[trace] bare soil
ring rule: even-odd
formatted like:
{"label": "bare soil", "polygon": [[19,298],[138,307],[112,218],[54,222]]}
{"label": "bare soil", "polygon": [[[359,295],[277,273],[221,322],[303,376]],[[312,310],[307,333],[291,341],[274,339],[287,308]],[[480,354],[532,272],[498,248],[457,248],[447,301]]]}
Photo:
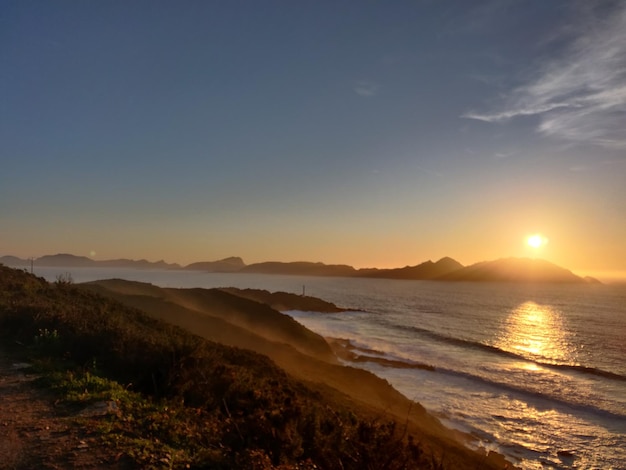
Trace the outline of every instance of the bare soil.
{"label": "bare soil", "polygon": [[0,469],[119,469],[130,468],[127,461],[110,445],[103,442],[96,432],[98,418],[76,418],[76,411],[57,403],[54,395],[50,392],[36,387],[34,381],[38,376],[26,373],[15,360],[8,357],[0,350]]}

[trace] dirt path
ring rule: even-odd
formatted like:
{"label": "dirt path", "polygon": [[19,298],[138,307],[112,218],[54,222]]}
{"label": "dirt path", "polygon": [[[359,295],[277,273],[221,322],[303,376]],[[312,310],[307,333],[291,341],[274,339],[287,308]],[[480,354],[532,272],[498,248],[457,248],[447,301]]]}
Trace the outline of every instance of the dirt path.
{"label": "dirt path", "polygon": [[97,418],[77,421],[74,415],[65,407],[55,404],[55,399],[50,392],[36,388],[33,383],[35,376],[24,373],[22,369],[0,351],[0,469],[111,469],[130,468],[119,461],[116,450],[103,444],[94,431],[97,424]]}

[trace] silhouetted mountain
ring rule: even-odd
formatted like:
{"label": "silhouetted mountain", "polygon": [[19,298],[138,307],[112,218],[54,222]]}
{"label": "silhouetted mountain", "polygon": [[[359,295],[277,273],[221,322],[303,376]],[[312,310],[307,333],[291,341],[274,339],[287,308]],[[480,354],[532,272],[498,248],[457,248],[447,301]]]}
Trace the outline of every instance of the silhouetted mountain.
{"label": "silhouetted mountain", "polygon": [[495,282],[537,282],[560,283],[579,283],[585,281],[580,277],[575,275],[570,271],[544,260],[524,258],[509,258],[477,263],[457,270],[437,278],[437,280],[450,281]]}
{"label": "silhouetted mountain", "polygon": [[445,257],[434,263],[430,260],[415,266],[407,266],[403,268],[387,269],[375,269],[359,270],[359,276],[373,278],[403,279],[414,280],[426,280],[433,279],[463,268],[463,265],[450,257]]}
{"label": "silhouetted mountain", "polygon": [[19,258],[14,256],[3,256],[1,257],[0,258],[0,263],[4,264],[4,265],[12,267],[16,267],[29,266],[30,264],[30,260],[24,259]]}
{"label": "silhouetted mountain", "polygon": [[248,265],[238,272],[249,273],[276,274],[291,275],[324,276],[350,277],[354,276],[357,271],[352,266],[344,265],[327,265],[323,263],[303,262],[291,262],[287,263],[281,262],[264,262]]}
{"label": "silhouetted mountain", "polygon": [[590,284],[602,284],[602,282],[595,278],[590,276],[586,276],[582,279],[584,279],[584,281]]}
{"label": "silhouetted mountain", "polygon": [[[218,261],[198,262],[187,265],[184,269],[198,271],[222,273],[250,273],[334,277],[356,277],[413,280],[472,281],[537,282],[566,283],[577,282],[602,283],[594,278],[582,278],[565,269],[543,260],[523,258],[509,258],[478,263],[465,267],[451,257],[445,257],[434,263],[430,260],[417,265],[391,269],[381,269],[373,268],[357,270],[350,265],[329,265],[319,262],[265,262],[246,265],[240,257],[230,257]],[[157,261],[119,259],[98,261],[85,257],[68,254],[46,255],[34,260],[35,268],[42,266],[53,267],[109,267],[143,269],[181,269],[180,265]],[[29,267],[31,261],[12,256],[2,256],[0,263],[14,267]]]}
{"label": "silhouetted mountain", "polygon": [[[58,254],[54,255],[46,255],[35,259],[33,263],[35,267],[109,267],[124,268],[147,269],[179,269],[180,265],[173,263],[167,263],[162,260],[155,262],[151,262],[144,259],[140,260],[121,259],[109,260],[94,260],[86,257],[69,254]],[[13,267],[30,266],[30,260],[25,260],[12,256],[4,256],[0,259],[0,263]]]}
{"label": "silhouetted mountain", "polygon": [[54,255],[46,255],[35,259],[34,264],[37,266],[48,266],[71,267],[93,267],[97,265],[96,261],[86,257],[69,254],[58,254]]}
{"label": "silhouetted mountain", "polygon": [[246,266],[241,257],[229,257],[224,259],[216,261],[198,262],[187,265],[184,269],[189,270],[196,270],[200,271],[222,273],[235,272],[239,271]]}
{"label": "silhouetted mountain", "polygon": [[132,268],[137,269],[180,269],[180,265],[173,263],[167,263],[163,260],[153,262],[143,259],[139,260],[121,259],[116,259],[110,260],[95,261],[96,266],[107,267]]}

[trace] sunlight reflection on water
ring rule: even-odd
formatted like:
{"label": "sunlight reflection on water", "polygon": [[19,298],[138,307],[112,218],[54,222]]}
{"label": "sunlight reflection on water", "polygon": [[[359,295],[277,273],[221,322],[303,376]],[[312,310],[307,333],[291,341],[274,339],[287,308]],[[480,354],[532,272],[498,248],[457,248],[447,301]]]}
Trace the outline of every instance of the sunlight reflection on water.
{"label": "sunlight reflection on water", "polygon": [[501,329],[501,333],[495,343],[495,347],[511,352],[519,354],[530,359],[542,359],[550,362],[562,364],[577,364],[577,351],[570,339],[571,334],[567,329],[562,313],[553,306],[540,305],[531,301],[527,301],[517,307],[504,319]]}

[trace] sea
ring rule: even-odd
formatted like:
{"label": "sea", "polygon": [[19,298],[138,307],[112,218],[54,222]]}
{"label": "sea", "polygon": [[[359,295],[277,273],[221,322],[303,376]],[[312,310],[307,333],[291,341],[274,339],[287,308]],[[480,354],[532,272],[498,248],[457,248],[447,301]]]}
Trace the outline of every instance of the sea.
{"label": "sea", "polygon": [[554,469],[626,469],[626,284],[571,285],[448,282],[289,276],[249,274],[217,274],[187,271],[102,268],[35,268],[35,273],[53,282],[59,276],[70,276],[76,282],[113,278],[142,281],[165,287],[225,287],[254,288],[316,296],[350,310],[332,314],[297,311],[284,312],[322,336],[347,340],[355,352],[372,360],[352,365],[366,369],[387,380],[407,397],[419,402],[446,425],[467,434],[469,446],[502,453],[511,462],[525,470]]}

